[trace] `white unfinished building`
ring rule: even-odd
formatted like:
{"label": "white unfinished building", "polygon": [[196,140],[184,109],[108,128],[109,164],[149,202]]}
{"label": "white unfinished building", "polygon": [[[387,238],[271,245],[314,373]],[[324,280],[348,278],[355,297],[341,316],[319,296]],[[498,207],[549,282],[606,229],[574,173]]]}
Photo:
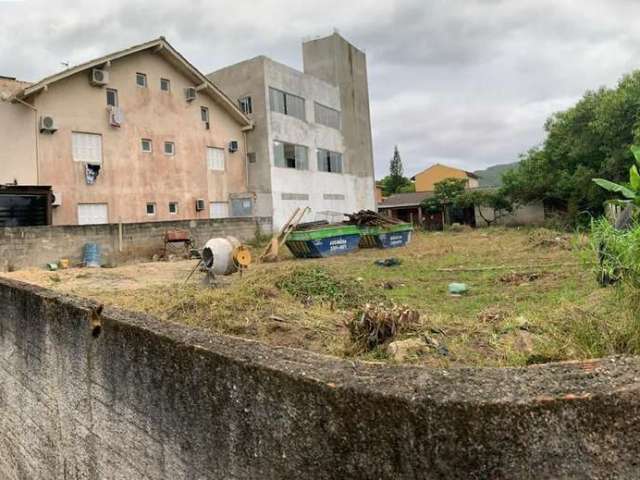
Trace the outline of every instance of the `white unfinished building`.
{"label": "white unfinished building", "polygon": [[248,188],[256,194],[256,215],[273,217],[274,227],[279,228],[297,207],[310,207],[304,221],[330,219],[336,213],[349,213],[362,209],[375,209],[373,160],[366,62],[366,55],[335,33],[331,36],[303,43],[304,73],[261,56],[224,68],[209,75],[210,79],[238,103],[240,107],[255,123],[255,129],[247,133]]}

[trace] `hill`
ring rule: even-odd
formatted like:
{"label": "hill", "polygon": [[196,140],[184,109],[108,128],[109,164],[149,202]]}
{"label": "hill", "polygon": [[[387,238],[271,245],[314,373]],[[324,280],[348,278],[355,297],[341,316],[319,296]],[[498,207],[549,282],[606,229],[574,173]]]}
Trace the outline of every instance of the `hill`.
{"label": "hill", "polygon": [[514,163],[495,165],[482,170],[472,172],[479,177],[479,183],[481,187],[490,186],[502,186],[501,178],[502,174],[511,169],[515,168],[519,162],[512,162]]}

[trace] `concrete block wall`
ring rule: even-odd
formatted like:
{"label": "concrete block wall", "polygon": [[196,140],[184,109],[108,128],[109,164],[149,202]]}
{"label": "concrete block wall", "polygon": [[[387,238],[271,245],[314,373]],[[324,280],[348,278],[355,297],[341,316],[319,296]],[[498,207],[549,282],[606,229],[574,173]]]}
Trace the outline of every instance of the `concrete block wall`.
{"label": "concrete block wall", "polygon": [[267,234],[271,232],[271,218],[227,218],[223,219],[192,220],[122,224],[122,248],[120,249],[119,224],[33,227],[14,227],[0,228],[0,271],[14,270],[29,267],[43,267],[50,262],[56,262],[62,258],[69,258],[72,263],[79,263],[82,258],[83,245],[89,242],[95,242],[100,245],[103,261],[122,261],[149,258],[163,247],[164,235],[167,230],[176,229],[188,230],[198,246],[202,246],[211,237],[232,235],[243,241],[254,238],[258,225],[262,232]]}
{"label": "concrete block wall", "polygon": [[299,350],[271,347],[252,341],[222,336],[109,308],[97,315],[95,304],[17,282],[0,279],[0,477],[4,480],[134,479],[138,480],[279,479],[573,479],[638,478],[640,449],[640,359],[625,357],[508,369],[429,369],[344,361]]}
{"label": "concrete block wall", "polygon": [[[499,220],[494,224],[506,226],[539,226],[544,224],[545,220],[545,214],[543,204],[539,202],[537,203],[531,203],[517,206],[513,212],[509,213],[498,219]],[[479,228],[487,226],[484,217],[493,222],[494,218],[493,211],[489,208],[475,206],[475,214],[476,224]]]}

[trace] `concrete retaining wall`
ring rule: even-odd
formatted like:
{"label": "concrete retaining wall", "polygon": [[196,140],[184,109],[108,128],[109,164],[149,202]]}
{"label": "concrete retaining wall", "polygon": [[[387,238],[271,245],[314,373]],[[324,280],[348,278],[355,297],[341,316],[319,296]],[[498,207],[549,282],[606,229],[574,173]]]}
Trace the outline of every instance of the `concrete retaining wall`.
{"label": "concrete retaining wall", "polygon": [[0,280],[0,478],[8,480],[117,479],[456,479],[581,479],[636,478],[640,469],[640,432],[639,359],[612,358],[591,362],[557,364],[525,369],[465,369],[437,370],[355,363],[290,349],[270,347],[240,339],[219,336],[107,308],[98,316],[93,304],[15,282]]}
{"label": "concrete retaining wall", "polygon": [[33,227],[20,227],[0,228],[0,272],[34,266],[44,266],[50,262],[56,262],[62,258],[69,258],[74,264],[81,261],[83,245],[88,242],[96,242],[100,245],[104,261],[124,261],[149,257],[163,248],[164,235],[167,230],[176,229],[188,230],[198,246],[202,246],[209,239],[216,236],[234,235],[241,240],[248,240],[254,238],[258,224],[263,233],[271,233],[271,218],[228,218],[222,219],[137,223],[122,224],[122,244],[120,244],[119,224]]}

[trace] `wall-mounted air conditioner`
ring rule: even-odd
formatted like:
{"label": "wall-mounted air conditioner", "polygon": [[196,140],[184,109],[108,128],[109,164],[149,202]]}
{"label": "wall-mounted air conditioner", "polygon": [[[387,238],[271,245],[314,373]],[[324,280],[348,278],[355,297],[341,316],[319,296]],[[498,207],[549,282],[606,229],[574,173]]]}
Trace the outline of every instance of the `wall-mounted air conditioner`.
{"label": "wall-mounted air conditioner", "polygon": [[237,141],[234,140],[229,142],[229,146],[228,149],[230,153],[234,153],[234,152],[238,151],[238,141]]}
{"label": "wall-mounted air conditioner", "polygon": [[108,111],[109,117],[109,122],[111,126],[116,127],[120,127],[124,122],[124,116],[123,112],[120,108],[115,106],[111,106]]}
{"label": "wall-mounted air conditioner", "polygon": [[91,70],[90,83],[95,86],[106,86],[109,82],[109,72],[101,69],[95,68]]}
{"label": "wall-mounted air conditioner", "polygon": [[196,202],[196,211],[201,211],[205,210],[205,203],[204,199],[197,199]]}
{"label": "wall-mounted air conditioner", "polygon": [[52,192],[53,196],[52,206],[56,207],[62,205],[62,192],[56,191],[54,191]]}
{"label": "wall-mounted air conditioner", "polygon": [[197,92],[196,88],[192,87],[187,87],[189,88],[185,88],[185,97],[187,102],[191,102],[197,98]]}
{"label": "wall-mounted air conditioner", "polygon": [[57,127],[53,117],[49,115],[41,115],[39,123],[39,128],[41,133],[54,133],[57,129]]}

